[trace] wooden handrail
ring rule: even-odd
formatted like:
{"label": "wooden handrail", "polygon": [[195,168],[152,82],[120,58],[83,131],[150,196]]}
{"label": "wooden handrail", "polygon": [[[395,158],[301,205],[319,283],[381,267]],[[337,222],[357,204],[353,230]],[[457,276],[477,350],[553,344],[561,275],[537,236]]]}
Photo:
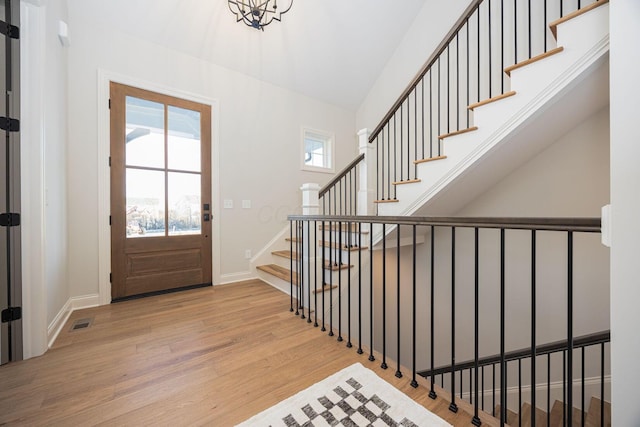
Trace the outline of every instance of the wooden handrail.
{"label": "wooden handrail", "polygon": [[483,228],[558,231],[591,232],[597,233],[601,231],[601,218],[557,218],[505,217],[492,218],[484,217],[422,217],[400,216],[348,216],[326,215],[288,215],[288,221],[321,221],[328,222],[361,223],[405,225],[464,227],[472,228],[476,227]]}
{"label": "wooden handrail", "polygon": [[[610,331],[605,331],[573,338],[573,349],[577,348],[586,347],[603,343],[610,342]],[[536,347],[536,355],[544,355],[559,352],[567,349],[569,345],[567,340],[561,340]],[[525,348],[505,353],[504,360],[507,362],[528,358],[532,355],[531,348]],[[429,370],[418,372],[418,375],[425,377],[451,372],[451,365],[435,368],[433,371]],[[478,359],[478,366],[481,367],[500,363],[501,359],[499,354]],[[475,368],[475,362],[473,359],[462,363],[456,363],[455,368],[455,372]]]}
{"label": "wooden handrail", "polygon": [[365,158],[365,153],[361,154],[355,159],[350,163],[319,191],[319,197],[322,197],[332,187],[337,183],[345,176],[358,164]]}
{"label": "wooden handrail", "polygon": [[433,53],[428,59],[423,66],[393,105],[369,137],[369,143],[372,143],[387,123],[427,73],[440,56],[446,49],[449,43],[454,39],[456,35],[484,0],[474,0],[468,7],[444,38],[442,42],[437,46]]}

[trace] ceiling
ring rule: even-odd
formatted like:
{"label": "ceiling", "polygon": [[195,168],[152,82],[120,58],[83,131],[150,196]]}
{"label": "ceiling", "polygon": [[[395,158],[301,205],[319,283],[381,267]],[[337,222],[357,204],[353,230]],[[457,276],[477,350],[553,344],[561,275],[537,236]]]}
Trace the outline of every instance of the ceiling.
{"label": "ceiling", "polygon": [[168,47],[256,78],[353,111],[357,109],[427,0],[295,0],[290,11],[282,16],[282,22],[274,22],[262,32],[237,22],[224,0],[68,0],[68,7],[88,21],[95,22],[129,35]]}

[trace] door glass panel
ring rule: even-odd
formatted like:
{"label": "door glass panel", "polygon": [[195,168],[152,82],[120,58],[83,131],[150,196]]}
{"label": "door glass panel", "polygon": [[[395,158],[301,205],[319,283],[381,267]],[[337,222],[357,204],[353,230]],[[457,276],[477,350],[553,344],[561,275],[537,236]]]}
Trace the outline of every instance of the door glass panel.
{"label": "door glass panel", "polygon": [[201,183],[201,178],[200,174],[195,174],[170,172],[168,176],[169,235],[201,234],[201,197],[200,193]]}
{"label": "door glass panel", "polygon": [[200,146],[201,133],[200,116],[200,112],[172,106],[168,106],[168,169],[177,170],[199,172],[201,171]]}
{"label": "door glass panel", "polygon": [[139,237],[144,237],[165,236],[165,176],[163,171],[152,171],[127,168],[126,173],[126,234],[128,238]]}
{"label": "door glass panel", "polygon": [[145,167],[164,168],[165,164],[164,159],[164,106],[163,104],[128,96],[126,98],[126,150],[125,157],[127,166],[136,166]]}

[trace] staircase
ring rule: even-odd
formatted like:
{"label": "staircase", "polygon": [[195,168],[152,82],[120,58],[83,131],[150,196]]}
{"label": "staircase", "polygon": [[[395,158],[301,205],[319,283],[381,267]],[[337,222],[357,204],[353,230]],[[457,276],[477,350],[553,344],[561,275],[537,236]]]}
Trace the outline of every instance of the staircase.
{"label": "staircase", "polygon": [[[425,134],[427,125],[418,123],[419,113],[426,114],[426,106],[418,107],[418,89],[424,90],[426,78],[433,80],[435,59],[421,72],[378,127],[367,136],[368,146],[361,145],[366,172],[360,175],[360,194],[375,194],[374,200],[357,201],[361,207],[375,204],[375,211],[382,217],[449,215],[462,207],[470,198],[488,188],[608,102],[608,86],[601,84],[608,81],[608,0],[599,0],[549,23],[549,29],[557,46],[502,68],[503,76],[498,77],[503,86],[498,95],[488,90],[489,97],[480,99],[484,87],[478,80],[476,100],[460,94],[455,96],[455,103],[469,102],[451,109],[458,118],[449,117],[450,113],[428,131],[435,142],[419,147],[419,133]],[[358,283],[373,257],[370,249],[377,251],[388,242],[399,247],[413,244],[406,227],[403,235],[391,236],[396,227],[358,228],[343,218],[354,213],[340,211],[330,195],[336,184],[329,184],[329,196],[315,204],[316,209],[304,213],[314,215],[319,213],[344,217],[328,224],[316,219],[286,228],[251,261],[260,279],[291,295],[291,309],[319,327],[342,340],[344,319],[356,308],[351,287]],[[587,411],[573,408],[571,424],[589,426],[610,425],[611,415],[610,404],[592,396]],[[556,400],[548,412],[537,406],[535,426],[567,425],[562,401]],[[531,426],[532,405],[525,401],[515,413],[512,404],[505,412],[507,425]],[[454,38],[450,37],[436,55],[443,55]],[[359,159],[338,175],[343,178],[351,171]],[[350,319],[347,342],[350,348],[352,327]],[[414,235],[413,246],[426,240]],[[460,28],[470,24],[468,18],[460,20]],[[310,283],[322,283],[320,287],[309,287]],[[407,120],[406,127],[395,122]],[[499,420],[499,404],[494,412]],[[430,114],[434,102],[429,100]],[[362,257],[357,263],[352,256]],[[456,50],[461,42],[456,39]]]}
{"label": "staircase", "polygon": [[[589,405],[587,411],[583,412],[579,409],[574,407],[572,417],[572,425],[575,427],[583,426],[592,427],[600,426],[611,427],[611,407],[610,403],[602,401],[596,397],[592,397]],[[565,408],[561,401],[556,400],[549,412],[536,407],[535,424],[536,427],[561,427],[567,423]],[[531,405],[525,402],[518,413],[508,409],[506,411],[506,423],[511,426],[532,427],[531,415],[532,409]],[[493,414],[500,414],[500,405],[497,405]]]}

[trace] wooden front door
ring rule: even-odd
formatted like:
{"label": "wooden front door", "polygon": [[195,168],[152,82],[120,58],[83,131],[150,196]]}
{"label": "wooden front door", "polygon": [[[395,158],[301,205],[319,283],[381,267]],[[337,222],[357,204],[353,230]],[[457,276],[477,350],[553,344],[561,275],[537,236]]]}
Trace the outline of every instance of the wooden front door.
{"label": "wooden front door", "polygon": [[111,121],[111,224],[112,299],[116,300],[133,296],[212,283],[211,197],[211,106],[205,105],[115,83],[110,84]]}

